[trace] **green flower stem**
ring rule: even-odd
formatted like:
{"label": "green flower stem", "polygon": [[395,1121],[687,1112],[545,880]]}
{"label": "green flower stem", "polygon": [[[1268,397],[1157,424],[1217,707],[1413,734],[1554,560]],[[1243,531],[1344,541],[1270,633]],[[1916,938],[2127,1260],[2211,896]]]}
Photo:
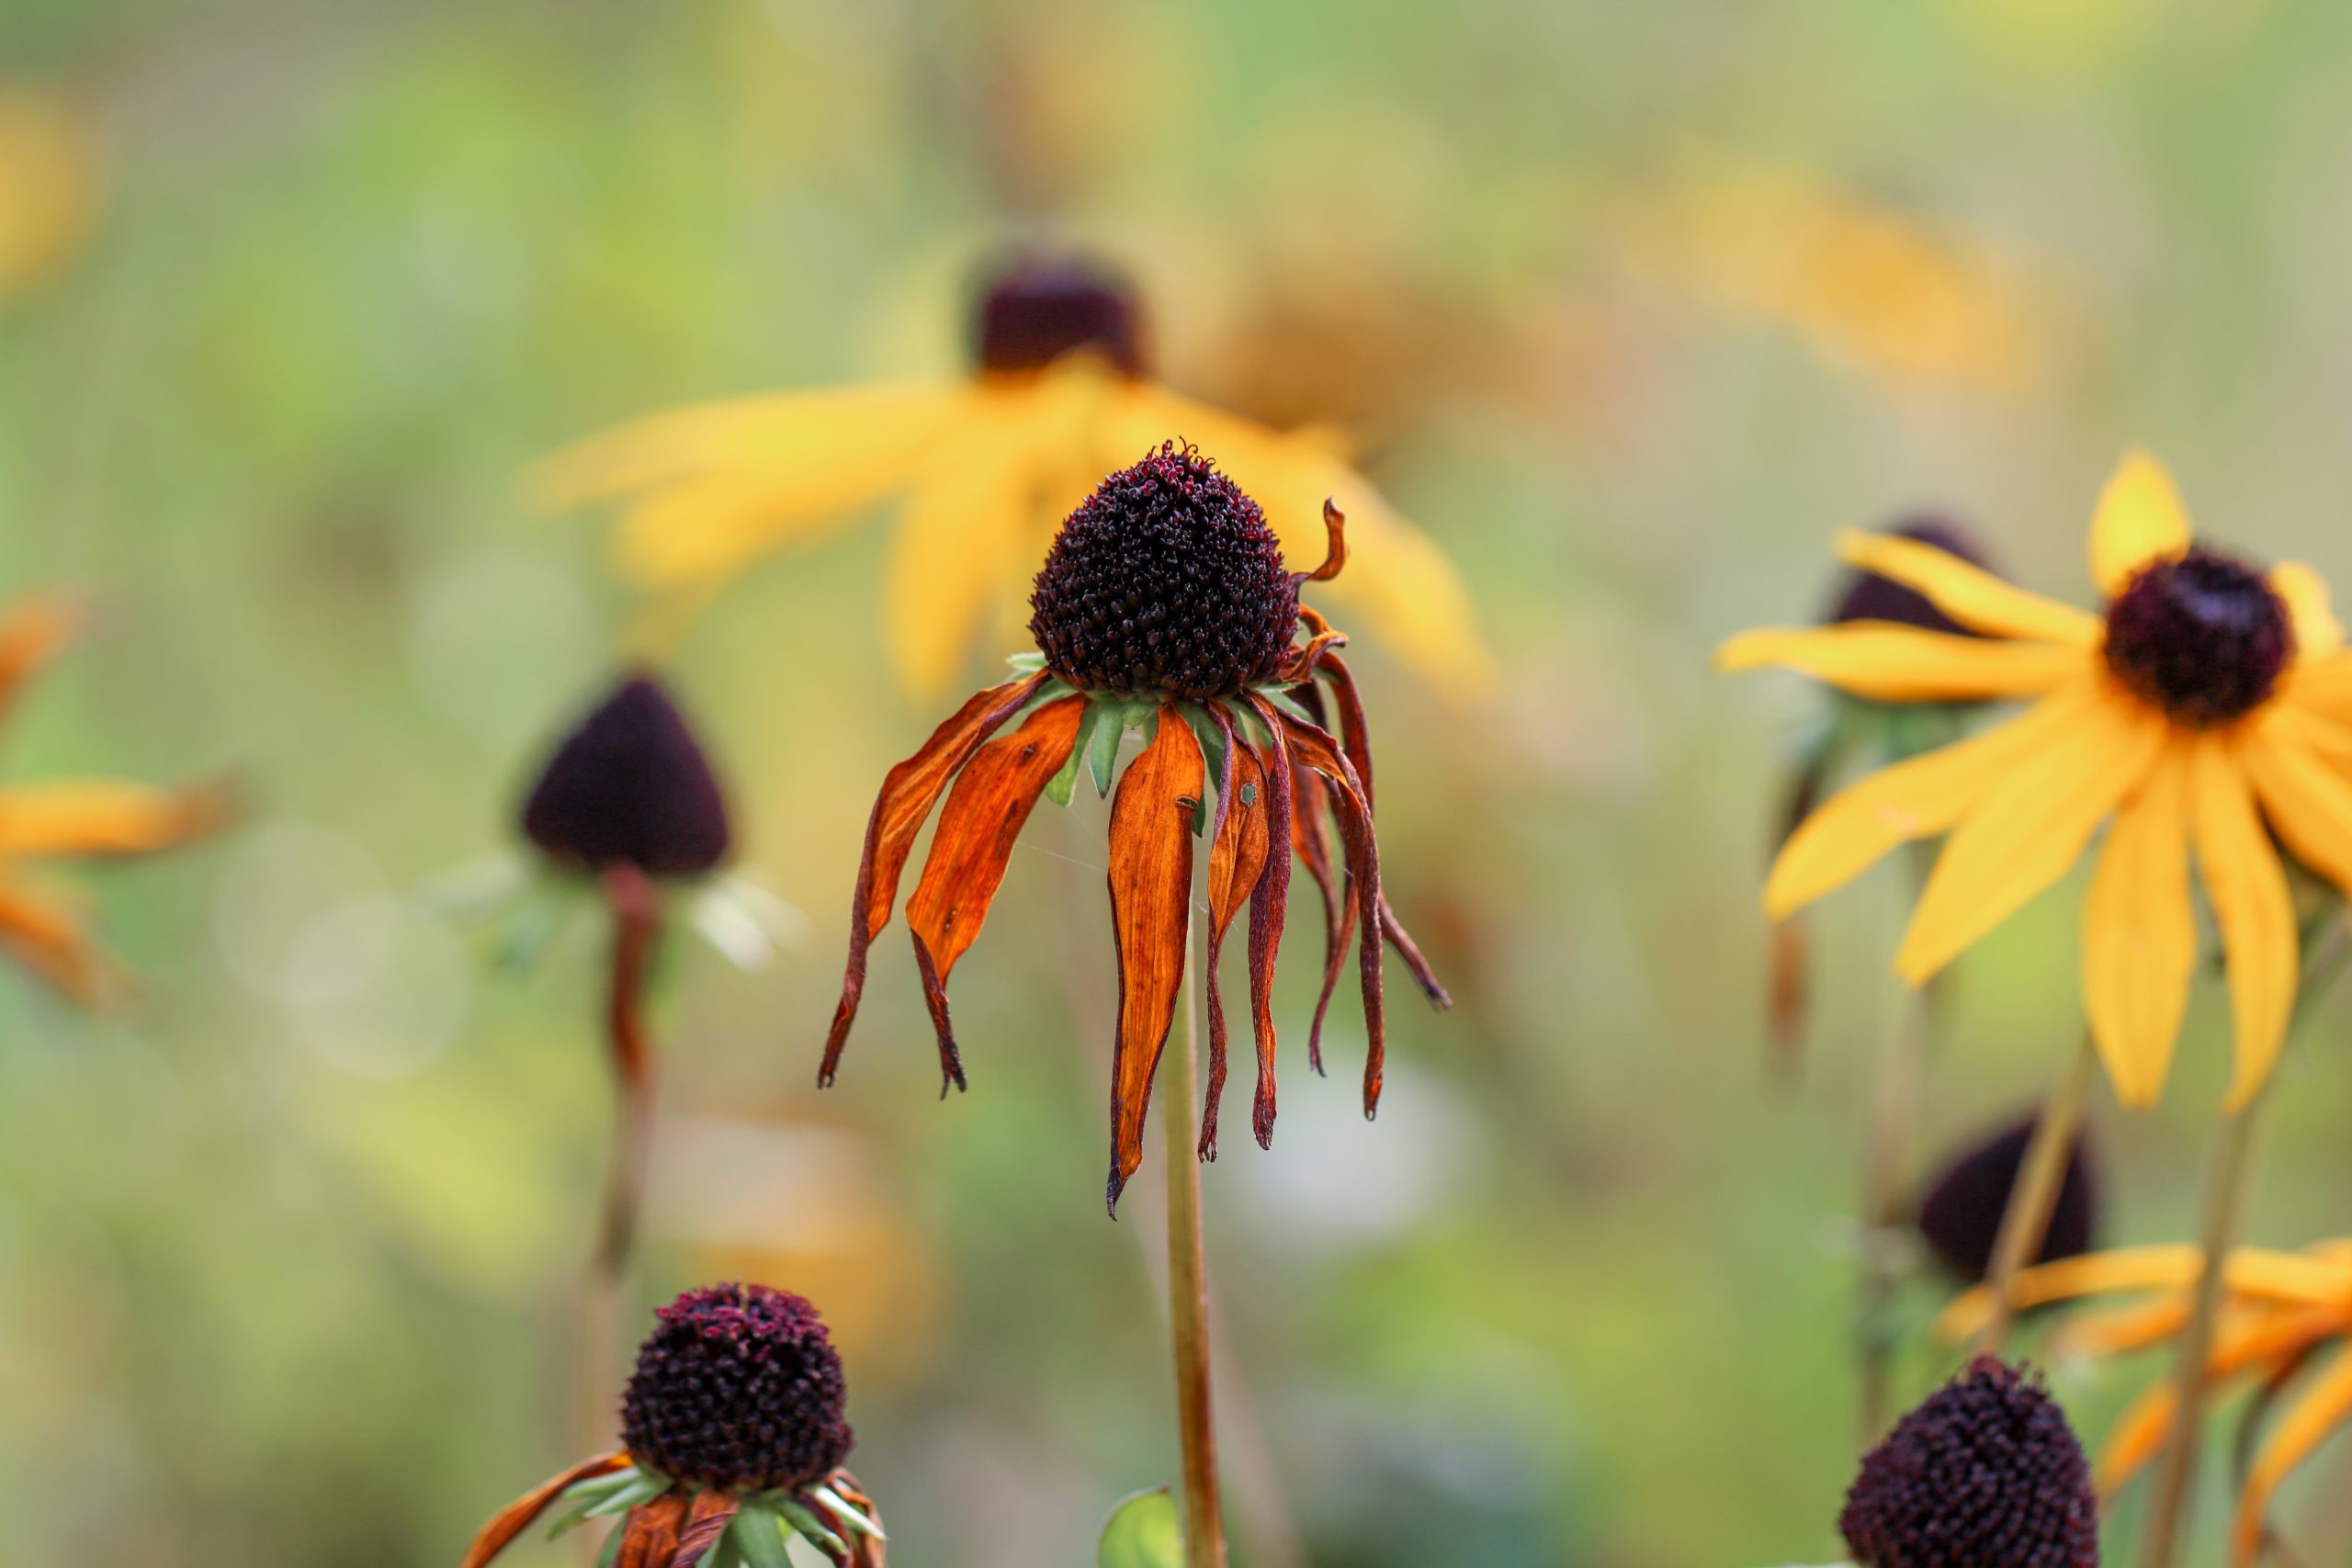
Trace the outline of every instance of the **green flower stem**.
{"label": "green flower stem", "polygon": [[1185,973],[1179,1001],[1181,1023],[1168,1057],[1159,1104],[1166,1155],[1170,1300],[1182,1469],[1182,1506],[1186,1568],[1226,1568],[1227,1555],[1219,1500],[1212,1407],[1209,1323],[1201,1214],[1201,1190],[1193,1106],[1198,1091],[1198,956],[1193,951],[1188,904]]}
{"label": "green flower stem", "polygon": [[2002,1218],[1986,1279],[1993,1301],[1992,1314],[1971,1347],[1972,1354],[1999,1354],[2014,1324],[2016,1309],[2012,1297],[2016,1275],[2042,1247],[2098,1066],[2096,1050],[2086,1032],[2064,1078],[2041,1109]]}

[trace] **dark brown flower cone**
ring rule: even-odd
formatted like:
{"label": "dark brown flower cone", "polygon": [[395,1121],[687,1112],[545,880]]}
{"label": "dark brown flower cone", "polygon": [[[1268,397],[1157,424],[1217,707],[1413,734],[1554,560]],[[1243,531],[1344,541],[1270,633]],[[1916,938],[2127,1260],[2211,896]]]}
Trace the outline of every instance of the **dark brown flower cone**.
{"label": "dark brown flower cone", "polygon": [[563,739],[541,772],[522,809],[522,829],[533,843],[560,863],[594,872],[624,863],[655,877],[687,877],[710,872],[724,859],[731,842],[723,792],[701,747],[674,701],[652,677],[639,672],[625,679]]}

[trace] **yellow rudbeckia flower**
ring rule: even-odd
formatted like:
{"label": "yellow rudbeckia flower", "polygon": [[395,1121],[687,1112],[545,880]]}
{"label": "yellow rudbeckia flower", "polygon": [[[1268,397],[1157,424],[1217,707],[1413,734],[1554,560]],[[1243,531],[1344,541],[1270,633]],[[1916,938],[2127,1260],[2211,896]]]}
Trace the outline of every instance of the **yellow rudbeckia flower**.
{"label": "yellow rudbeckia flower", "polygon": [[1935,548],[1896,537],[1848,535],[1839,547],[1848,561],[1917,590],[1977,638],[1876,623],[1745,633],[1719,650],[1725,671],[1781,665],[1883,703],[2031,698],[2021,717],[1866,778],[1816,810],[1782,847],[1767,883],[1766,906],[1779,919],[1843,885],[1899,843],[1949,834],[1896,955],[1896,972],[1917,986],[2065,873],[2109,822],[2085,910],[2084,986],[2091,1032],[2119,1097],[2129,1105],[2152,1104],[2165,1082],[2199,948],[2188,874],[2192,848],[2224,950],[2236,1038],[2231,1107],[2243,1107],[2268,1075],[2281,1048],[2299,985],[2300,932],[2273,837],[2338,887],[2352,891],[2352,660],[2320,580],[2292,562],[2263,573],[2196,542],[2171,479],[2154,458],[2135,452],[2118,468],[2097,503],[2090,554],[2106,614],[2098,615],[2018,589]]}
{"label": "yellow rudbeckia flower", "polygon": [[576,444],[542,464],[535,486],[544,504],[558,511],[616,496],[630,498],[616,543],[621,575],[648,591],[687,591],[718,586],[765,554],[808,543],[889,498],[906,502],[887,570],[884,636],[899,677],[917,694],[936,697],[949,687],[994,618],[1016,610],[1057,525],[1107,474],[1172,438],[1216,452],[1221,466],[1261,503],[1285,550],[1307,558],[1321,548],[1326,499],[1347,514],[1357,572],[1334,600],[1378,630],[1385,645],[1444,690],[1461,696],[1485,690],[1494,671],[1460,574],[1430,539],[1395,513],[1323,434],[1277,432],[1182,398],[1148,377],[1140,308],[1125,285],[1088,267],[1030,261],[1011,267],[979,302],[975,370],[954,379],[811,390],[712,403],[657,415]]}
{"label": "yellow rudbeckia flower", "polygon": [[[63,896],[24,879],[28,868],[51,858],[144,853],[184,840],[219,823],[224,803],[217,790],[164,791],[118,780],[83,779],[0,787],[0,948],[74,1000],[90,1006],[103,998],[110,974],[106,958],[77,907]],[[0,616],[0,716],[4,715],[33,674],[71,638],[78,620],[71,607],[56,600],[31,600]]]}
{"label": "yellow rudbeckia flower", "polygon": [[[2274,1398],[2319,1351],[2336,1352],[2284,1406],[2245,1474],[2231,1541],[2232,1564],[2245,1568],[2257,1560],[2266,1540],[2269,1506],[2281,1482],[2328,1437],[2352,1420],[2352,1241],[2335,1240],[2291,1253],[2244,1247],[2229,1252],[2223,1274],[2222,1307],[2203,1376],[2209,1391],[2260,1383]],[[2205,1254],[2194,1246],[2154,1246],[2089,1255],[2020,1271],[2014,1283],[2013,1301],[2021,1305],[2045,1304],[2093,1295],[2134,1292],[2137,1299],[2068,1324],[2052,1338],[2052,1352],[2106,1356],[2152,1348],[2179,1337],[2192,1317],[2191,1294],[2205,1269]],[[2097,1475],[2102,1491],[2112,1493],[2142,1471],[2169,1438],[2178,1401],[2178,1387],[2168,1376],[2153,1386],[2120,1417],[2100,1455]],[[1992,1292],[1980,1287],[1955,1301],[1936,1325],[1939,1337],[1954,1343],[1969,1337],[1993,1312]]]}

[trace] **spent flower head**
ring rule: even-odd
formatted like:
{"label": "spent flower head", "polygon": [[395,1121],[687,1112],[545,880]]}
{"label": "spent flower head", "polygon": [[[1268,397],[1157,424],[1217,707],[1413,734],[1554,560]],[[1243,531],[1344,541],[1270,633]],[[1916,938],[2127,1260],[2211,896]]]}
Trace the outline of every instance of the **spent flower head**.
{"label": "spent flower head", "polygon": [[[1973,1284],[1986,1278],[1999,1231],[2037,1122],[2029,1115],[1956,1152],[1928,1179],[1916,1215],[1916,1226],[1939,1263],[1958,1280]],[[2049,1262],[2087,1252],[2096,1245],[2099,1212],[2098,1188],[2086,1148],[2086,1134],[2076,1133],[2036,1261]]]}
{"label": "spent flower head", "polygon": [[[831,1083],[863,996],[869,945],[887,925],[914,840],[944,794],[947,799],[906,917],[939,1045],[944,1092],[966,1082],[945,992],[954,964],[978,936],[1021,828],[1040,797],[1067,805],[1082,769],[1106,795],[1116,778],[1108,878],[1121,992],[1113,1072],[1110,1206],[1139,1163],[1143,1120],[1186,966],[1195,837],[1208,842],[1209,1071],[1199,1154],[1214,1158],[1228,1039],[1216,965],[1226,931],[1248,905],[1250,992],[1259,1069],[1252,1125],[1261,1145],[1270,1143],[1275,1112],[1272,987],[1295,854],[1323,888],[1328,912],[1324,986],[1309,1040],[1318,1070],[1320,1030],[1351,935],[1361,926],[1360,973],[1369,1042],[1363,1098],[1367,1117],[1378,1104],[1385,1046],[1381,949],[1393,945],[1433,1002],[1447,998],[1381,893],[1368,725],[1340,633],[1297,600],[1301,583],[1328,581],[1348,558],[1342,516],[1328,507],[1326,560],[1315,572],[1291,572],[1256,501],[1196,450],[1164,442],[1102,482],[1067,519],[1034,583],[1032,629],[1041,651],[1018,660],[1024,673],[974,695],[886,779],[870,820],[853,901],[848,965],[820,1078]],[[1345,890],[1335,880],[1326,818],[1337,818],[1344,855]],[[1140,730],[1143,751],[1119,772],[1122,739]],[[1319,721],[1326,692],[1340,718],[1336,736]]]}
{"label": "spent flower head", "polygon": [[841,1568],[883,1568],[883,1532],[873,1503],[842,1466],[853,1446],[842,1363],[814,1307],[802,1297],[756,1283],[716,1285],[686,1292],[657,1314],[657,1325],[641,1348],[623,1402],[623,1448],[565,1471],[511,1505],[484,1527],[466,1556],[463,1568],[482,1568],[542,1517],[554,1512],[553,1536],[588,1519],[619,1517],[606,1559],[673,1568],[770,1568],[784,1561],[785,1539],[797,1534]]}

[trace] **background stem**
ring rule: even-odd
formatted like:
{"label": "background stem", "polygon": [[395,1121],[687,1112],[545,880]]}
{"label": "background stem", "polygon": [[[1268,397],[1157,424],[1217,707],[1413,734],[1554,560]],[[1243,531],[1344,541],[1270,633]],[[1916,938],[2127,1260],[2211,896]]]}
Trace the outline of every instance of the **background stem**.
{"label": "background stem", "polygon": [[2064,1079],[2041,1111],[2002,1218],[1986,1279],[1993,1301],[1992,1314],[1972,1345],[1972,1354],[2000,1354],[2016,1316],[2012,1294],[2017,1273],[2039,1254],[2044,1244],[2098,1066],[2095,1049],[2086,1032]]}
{"label": "background stem", "polygon": [[1197,995],[1199,975],[1188,913],[1185,975],[1179,999],[1180,1021],[1159,1088],[1160,1117],[1165,1144],[1169,1242],[1169,1289],[1182,1470],[1182,1499],[1187,1568],[1226,1568],[1227,1553],[1220,1509],[1212,1409],[1209,1322],[1201,1217],[1201,1190],[1193,1108],[1198,1078]]}

